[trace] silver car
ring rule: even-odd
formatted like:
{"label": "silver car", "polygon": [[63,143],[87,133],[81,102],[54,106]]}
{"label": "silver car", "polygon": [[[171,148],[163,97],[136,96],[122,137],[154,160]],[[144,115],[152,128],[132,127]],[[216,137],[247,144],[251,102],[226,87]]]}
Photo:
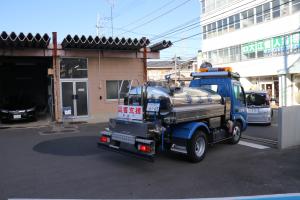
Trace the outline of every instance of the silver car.
{"label": "silver car", "polygon": [[247,105],[248,123],[271,125],[272,115],[272,110],[270,104],[270,99],[268,93],[264,91],[247,91],[246,94]]}

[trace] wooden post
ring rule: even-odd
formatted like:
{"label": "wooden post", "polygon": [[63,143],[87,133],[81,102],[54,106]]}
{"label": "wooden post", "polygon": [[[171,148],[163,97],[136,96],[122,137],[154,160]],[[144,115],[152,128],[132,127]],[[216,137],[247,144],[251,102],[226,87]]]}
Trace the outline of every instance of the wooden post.
{"label": "wooden post", "polygon": [[143,81],[146,82],[147,82],[147,49],[148,48],[144,47],[143,52],[143,61],[144,65],[143,68],[144,66],[143,77]]}
{"label": "wooden post", "polygon": [[53,68],[54,90],[54,99],[55,109],[54,111],[55,121],[59,122],[61,121],[60,104],[60,99],[59,101],[60,93],[60,71],[59,66],[57,63],[57,32],[53,32],[52,35],[53,47],[52,52]]}

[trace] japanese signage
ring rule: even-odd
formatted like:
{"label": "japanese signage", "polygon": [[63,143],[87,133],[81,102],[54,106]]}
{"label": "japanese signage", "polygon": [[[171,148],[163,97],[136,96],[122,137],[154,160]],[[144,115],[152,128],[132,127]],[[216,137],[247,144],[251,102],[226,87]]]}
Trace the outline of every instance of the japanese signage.
{"label": "japanese signage", "polygon": [[141,120],[143,119],[143,115],[142,106],[134,106],[122,105],[118,105],[118,117],[120,118],[132,120]]}
{"label": "japanese signage", "polygon": [[300,33],[295,33],[284,37],[285,36],[280,36],[264,40],[262,40],[242,45],[242,54],[247,54],[262,51],[266,54],[276,53],[278,54],[282,53],[286,48],[286,51],[292,51],[299,50],[300,48]]}

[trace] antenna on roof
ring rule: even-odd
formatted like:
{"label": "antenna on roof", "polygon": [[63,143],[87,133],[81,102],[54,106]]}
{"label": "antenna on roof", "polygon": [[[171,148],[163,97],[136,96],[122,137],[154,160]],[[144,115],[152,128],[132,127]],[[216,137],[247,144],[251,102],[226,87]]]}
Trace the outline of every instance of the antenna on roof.
{"label": "antenna on roof", "polygon": [[101,31],[102,28],[104,28],[101,24],[102,20],[101,22],[101,17],[99,13],[97,13],[96,26],[96,34],[98,37],[102,36]]}

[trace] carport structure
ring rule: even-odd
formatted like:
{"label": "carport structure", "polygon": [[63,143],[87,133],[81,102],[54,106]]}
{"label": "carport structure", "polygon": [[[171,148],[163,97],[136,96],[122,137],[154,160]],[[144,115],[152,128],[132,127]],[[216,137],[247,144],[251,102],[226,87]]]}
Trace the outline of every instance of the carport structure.
{"label": "carport structure", "polygon": [[[11,97],[26,97],[35,103],[39,111],[49,115],[56,121],[72,120],[73,121],[85,121],[98,122],[107,121],[109,117],[115,115],[117,106],[117,92],[120,90],[125,91],[130,80],[135,80],[140,83],[142,83],[147,80],[146,63],[147,59],[157,59],[160,55],[160,51],[172,45],[171,41],[164,41],[151,45],[149,40],[143,37],[139,39],[133,38],[122,38],[83,36],[74,35],[76,36],[67,35],[60,44],[57,41],[57,36],[56,32],[52,33],[52,39],[46,34],[38,34],[10,33],[2,32],[0,36],[0,107]],[[122,89],[120,83],[124,83]]]}
{"label": "carport structure", "polygon": [[[35,106],[39,115],[47,115],[51,113],[51,102],[48,102],[48,97],[52,95],[51,84],[51,80],[48,76],[47,71],[52,65],[51,53],[47,48],[50,42],[50,38],[47,33],[42,36],[39,33],[34,35],[30,33],[26,35],[23,33],[17,34],[13,32],[9,34],[3,31],[0,35],[0,108],[4,105],[31,103]],[[22,105],[15,105],[21,108],[22,108]]]}

